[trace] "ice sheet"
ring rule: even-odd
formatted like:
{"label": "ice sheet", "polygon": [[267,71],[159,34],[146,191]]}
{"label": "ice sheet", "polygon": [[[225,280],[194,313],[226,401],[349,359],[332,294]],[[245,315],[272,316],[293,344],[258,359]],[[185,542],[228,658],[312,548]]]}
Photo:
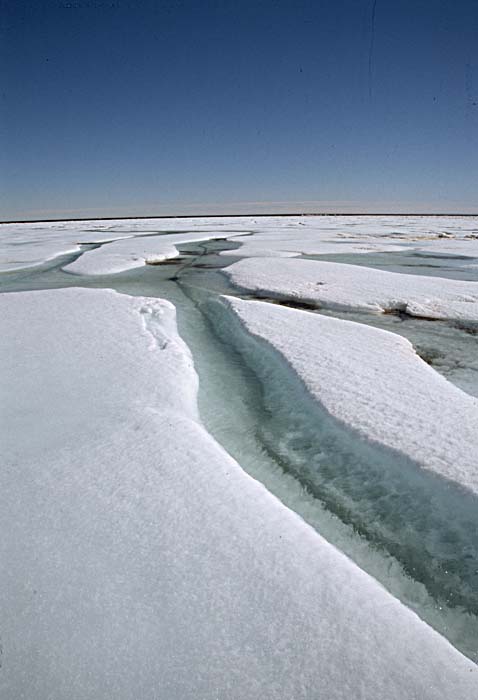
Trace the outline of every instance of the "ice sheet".
{"label": "ice sheet", "polygon": [[0,300],[6,332],[1,337],[4,465],[0,477],[0,521],[2,527],[0,589],[3,661],[0,688],[5,697],[62,700],[66,697],[99,700],[163,697],[173,700],[231,698],[308,699],[312,697],[414,700],[468,700],[478,692],[478,673],[476,667],[254,481],[215,443],[198,422],[195,396],[197,381],[189,352],[176,333],[173,307],[159,300],[126,297],[107,291],[73,289],[3,295]]}

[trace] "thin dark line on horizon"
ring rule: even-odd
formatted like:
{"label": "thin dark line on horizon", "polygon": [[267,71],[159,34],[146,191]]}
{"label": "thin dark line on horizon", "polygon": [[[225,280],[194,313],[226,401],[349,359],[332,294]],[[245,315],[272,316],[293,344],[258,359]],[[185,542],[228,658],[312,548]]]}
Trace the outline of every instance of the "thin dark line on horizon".
{"label": "thin dark line on horizon", "polygon": [[85,221],[141,220],[146,219],[178,219],[217,218],[278,217],[326,217],[324,216],[345,217],[437,217],[478,217],[478,211],[474,213],[446,212],[409,212],[405,213],[387,212],[378,213],[350,212],[318,212],[262,213],[225,214],[204,214],[158,215],[128,216],[93,217],[67,218],[43,219],[10,220],[0,221],[0,225],[7,224],[45,223]]}

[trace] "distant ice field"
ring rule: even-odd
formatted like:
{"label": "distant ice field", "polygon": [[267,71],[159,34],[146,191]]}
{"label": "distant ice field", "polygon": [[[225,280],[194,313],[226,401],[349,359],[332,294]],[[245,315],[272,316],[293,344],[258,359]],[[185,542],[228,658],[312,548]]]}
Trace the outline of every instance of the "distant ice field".
{"label": "distant ice field", "polygon": [[[194,232],[221,231],[221,236],[233,232],[240,234],[254,232],[254,237],[242,239],[242,256],[296,256],[302,254],[358,253],[399,251],[410,244],[417,250],[474,258],[478,258],[478,225],[476,217],[430,217],[304,216],[300,217],[219,217],[189,218],[73,221],[17,224],[0,224],[0,270],[9,270],[37,264],[67,252],[80,251],[80,243],[94,243],[167,232],[186,233]],[[125,264],[127,268],[133,248],[126,251]],[[137,245],[148,254],[142,239]],[[156,242],[151,239],[153,247],[151,253],[155,254]],[[114,272],[118,267],[116,258]],[[104,252],[97,253],[103,257]]]}

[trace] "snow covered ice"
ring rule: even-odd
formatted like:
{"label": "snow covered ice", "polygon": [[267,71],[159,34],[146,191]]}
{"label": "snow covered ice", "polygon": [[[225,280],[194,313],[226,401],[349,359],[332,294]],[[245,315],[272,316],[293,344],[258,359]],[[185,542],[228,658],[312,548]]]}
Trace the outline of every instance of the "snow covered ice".
{"label": "snow covered ice", "polygon": [[[478,281],[391,272],[365,267],[369,252],[442,254],[447,266],[476,265],[476,219],[401,217],[217,217],[200,219],[69,222],[0,226],[5,262],[0,303],[5,330],[0,339],[2,410],[0,513],[2,528],[0,591],[2,661],[0,695],[43,700],[131,698],[260,698],[466,699],[478,696],[477,560],[478,401],[421,360],[409,340],[366,323],[398,310],[417,323],[445,323],[474,343]],[[248,394],[239,381],[219,388],[206,385],[218,351],[257,384],[263,419],[242,434]],[[338,537],[298,509],[271,493],[273,479],[300,490],[350,533],[346,557]],[[400,587],[368,570],[366,549],[422,590],[423,598],[407,605]],[[204,400],[240,407],[227,426],[229,454],[213,436]],[[250,478],[236,445],[246,439],[258,462],[278,464],[274,479]],[[334,254],[348,247],[365,265],[305,259],[302,255]],[[311,302],[315,311],[287,308],[272,301]],[[360,323],[332,316],[338,313],[364,313]]]}
{"label": "snow covered ice", "polygon": [[99,249],[90,251],[65,267],[68,272],[86,275],[102,275],[116,273],[128,269],[142,266],[146,264],[156,264],[179,255],[176,245],[192,242],[198,242],[222,236],[222,233],[205,232],[201,233],[165,234],[158,236],[148,236],[116,241]]}
{"label": "snow covered ice", "polygon": [[246,290],[287,300],[295,300],[332,309],[354,309],[373,312],[401,312],[412,316],[478,323],[478,282],[472,282],[389,272],[338,263],[291,259],[273,259],[256,258],[243,260],[231,266],[227,271],[233,282]]}

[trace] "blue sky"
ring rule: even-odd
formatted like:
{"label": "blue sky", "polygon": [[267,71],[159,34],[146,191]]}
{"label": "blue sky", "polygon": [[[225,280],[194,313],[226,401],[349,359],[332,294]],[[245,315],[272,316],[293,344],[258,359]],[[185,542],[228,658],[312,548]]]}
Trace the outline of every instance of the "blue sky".
{"label": "blue sky", "polygon": [[194,2],[174,0],[152,2],[93,1],[12,3],[2,2],[2,134],[0,218],[8,219],[130,215],[310,211],[391,211],[478,212],[478,2],[474,0],[357,0]]}

